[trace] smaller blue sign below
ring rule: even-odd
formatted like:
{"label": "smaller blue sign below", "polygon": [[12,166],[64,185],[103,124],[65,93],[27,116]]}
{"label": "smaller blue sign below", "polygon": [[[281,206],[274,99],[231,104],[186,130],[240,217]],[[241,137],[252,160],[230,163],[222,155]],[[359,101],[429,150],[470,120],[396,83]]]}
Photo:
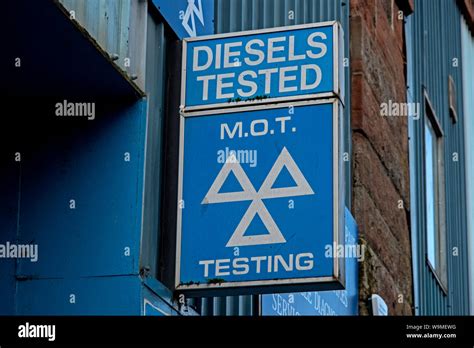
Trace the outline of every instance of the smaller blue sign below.
{"label": "smaller blue sign below", "polygon": [[199,38],[185,39],[183,45],[183,83],[181,105],[184,111],[228,107],[246,103],[264,103],[338,96],[342,101],[343,97],[341,90],[343,74],[340,70],[342,66],[342,30],[337,22],[325,22],[312,24],[216,35]]}
{"label": "smaller blue sign below", "polygon": [[191,37],[214,34],[214,0],[153,0],[153,2],[167,22],[180,39]]}
{"label": "smaller blue sign below", "polygon": [[[345,257],[346,263],[346,289],[342,290],[292,293],[282,294],[263,295],[261,299],[261,312],[263,316],[297,316],[301,315],[320,316],[327,316],[358,315],[358,258],[363,257],[360,253],[355,253]],[[345,214],[345,236],[346,248],[357,251],[357,245],[358,235],[356,223],[348,209],[346,207]]]}

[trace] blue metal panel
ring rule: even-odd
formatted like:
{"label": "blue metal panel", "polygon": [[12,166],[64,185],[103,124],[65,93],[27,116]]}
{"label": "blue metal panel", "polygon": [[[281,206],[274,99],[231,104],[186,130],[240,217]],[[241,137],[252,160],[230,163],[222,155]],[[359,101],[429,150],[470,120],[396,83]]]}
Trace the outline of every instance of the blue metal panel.
{"label": "blue metal panel", "polygon": [[179,315],[178,311],[170,305],[170,301],[161,297],[138,276],[112,276],[110,277],[94,277],[58,279],[29,279],[18,282],[17,293],[16,314],[21,315],[128,315],[161,316],[174,316]]}
{"label": "blue metal panel", "polygon": [[258,314],[259,313],[254,313],[254,304],[256,297],[257,296],[239,296],[239,307],[237,312],[233,313],[233,315],[246,316],[250,316]]}
{"label": "blue metal panel", "polygon": [[[31,62],[24,69],[24,76],[14,77],[22,94],[28,94],[28,87],[34,92],[57,95],[87,95],[81,103],[93,97],[96,104],[96,117],[93,121],[64,119],[64,126],[49,130],[47,121],[54,111],[54,102],[46,112],[38,107],[38,113],[34,117],[45,119],[43,138],[31,147],[21,144],[25,154],[21,176],[18,170],[20,164],[15,163],[8,168],[12,173],[2,170],[2,199],[0,244],[5,240],[39,244],[39,261],[35,263],[25,260],[18,261],[18,268],[14,260],[0,261],[0,314],[14,314],[15,306],[19,314],[140,314],[143,302],[135,306],[136,288],[128,280],[120,281],[130,275],[138,282],[142,209],[147,102],[143,100],[136,101],[134,91],[110,63],[69,21],[59,10],[57,6],[48,1],[30,3],[19,1],[12,5],[14,11],[7,13],[16,15],[30,13],[23,8],[27,6],[31,13],[25,22],[31,26],[14,26],[16,45],[22,49],[24,61]],[[111,54],[124,48],[119,46],[128,41],[129,17],[138,10],[125,1],[109,1],[94,2],[67,1],[76,9],[76,18],[82,18],[80,23],[90,23],[89,31],[98,38],[102,22],[91,20],[100,13],[109,22],[105,46]],[[156,67],[150,64],[150,94],[153,99],[149,126],[160,133],[163,102],[163,60]],[[68,288],[77,289],[79,307],[64,307],[62,303],[53,302],[50,309],[42,308],[56,295],[60,296]],[[36,32],[40,38],[33,47],[27,38],[35,24],[35,17],[51,19]],[[160,137],[149,133],[154,142],[150,142],[150,156],[160,152]],[[156,44],[158,54],[163,53],[166,42],[160,39]],[[103,298],[122,290],[121,296],[112,296],[101,305],[99,295]],[[103,94],[117,96],[120,100],[100,99]],[[116,298],[124,307],[117,309],[110,303]],[[157,36],[164,35],[163,25],[158,25]],[[157,252],[152,238],[149,251]],[[70,209],[70,199],[74,199],[75,209]],[[159,82],[156,87],[151,82],[155,77]],[[143,4],[147,2],[133,1],[132,5]],[[7,156],[12,159],[14,151],[10,151]]]}
{"label": "blue metal panel", "polygon": [[145,176],[143,208],[143,218],[140,266],[148,268],[151,276],[158,277],[158,269],[157,265],[160,236],[160,229],[161,187],[162,179],[161,175],[162,135],[165,101],[167,75],[165,69],[166,48],[168,40],[165,31],[165,25],[149,13],[147,28],[147,43],[146,89],[148,96],[148,104],[146,133],[146,143]]}
{"label": "blue metal panel", "polygon": [[[463,110],[461,64],[460,14],[455,1],[440,1],[416,0],[412,22],[413,38],[411,49],[413,53],[413,84],[411,94],[414,101],[420,103],[421,116],[425,114],[424,92],[427,92],[444,133],[444,141],[446,190],[446,249],[448,282],[446,296],[426,261],[426,228],[425,217],[426,209],[424,179],[424,153],[423,148],[424,122],[429,122],[423,117],[418,121],[413,120],[411,126],[412,142],[410,156],[412,160],[411,170],[414,171],[411,184],[412,196],[416,197],[416,201],[411,205],[412,215],[417,217],[416,224],[412,227],[418,249],[415,255],[414,280],[417,285],[416,304],[420,315],[459,315],[468,313],[468,304],[466,300],[468,295],[467,256],[467,235],[465,189],[464,115]],[[455,86],[458,121],[453,123],[449,113],[448,94],[448,75],[453,77]],[[454,153],[458,155],[458,161],[453,160]],[[457,256],[453,251],[453,247],[458,249]]]}
{"label": "blue metal panel", "polygon": [[212,316],[213,314],[213,305],[212,298],[210,298],[204,297],[206,298],[201,298],[201,315],[204,316]]}
{"label": "blue metal panel", "polygon": [[21,315],[141,315],[141,282],[139,276],[122,276],[120,277],[98,277],[67,279],[30,279],[18,282],[17,289],[17,295],[16,314]]}
{"label": "blue metal panel", "polygon": [[214,297],[213,300],[213,316],[221,316],[226,315],[226,297]]}
{"label": "blue metal panel", "polygon": [[239,297],[237,296],[235,297],[227,297],[226,300],[226,315],[229,316],[234,315],[234,313],[238,313],[239,307]]}
{"label": "blue metal panel", "polygon": [[[139,101],[131,104],[114,105],[98,103],[97,118],[85,127],[76,127],[63,136],[49,139],[49,146],[39,147],[34,157],[25,163],[22,172],[20,242],[27,243],[33,241],[39,245],[39,260],[35,263],[24,260],[19,261],[18,275],[44,278],[80,276],[138,274],[139,246],[141,227],[146,101]],[[75,201],[75,208],[71,210],[71,200]],[[128,152],[131,161],[125,160]]]}

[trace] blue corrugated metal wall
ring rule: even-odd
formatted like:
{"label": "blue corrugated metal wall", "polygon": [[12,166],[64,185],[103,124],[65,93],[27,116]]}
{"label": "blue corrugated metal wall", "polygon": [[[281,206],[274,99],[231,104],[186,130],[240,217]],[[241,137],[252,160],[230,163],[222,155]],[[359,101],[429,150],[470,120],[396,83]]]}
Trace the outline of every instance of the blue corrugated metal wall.
{"label": "blue corrugated metal wall", "polygon": [[[345,37],[345,57],[349,58],[349,4],[342,0],[216,0],[215,7],[215,22],[216,34],[241,31],[311,23],[335,20],[341,22]],[[257,315],[254,305],[258,297],[244,296],[237,298],[210,298],[202,299],[203,314],[216,315]],[[345,144],[345,152],[351,155],[350,124],[349,107],[346,107],[344,116]],[[346,206],[350,206],[351,184],[350,174],[351,162],[347,161],[345,165],[346,179]],[[350,105],[350,71],[347,67],[345,74],[346,105]]]}
{"label": "blue corrugated metal wall", "polygon": [[474,316],[474,135],[474,66],[472,62],[474,58],[474,33],[470,32],[466,23],[463,19],[462,24],[462,45],[463,57],[462,61],[463,77],[463,93],[465,121],[465,142],[466,156],[466,176],[467,181],[466,185],[467,199],[469,246],[469,268],[470,274],[469,278],[470,294],[470,314]]}
{"label": "blue corrugated metal wall", "polygon": [[[414,257],[415,283],[417,313],[423,315],[457,315],[468,314],[467,238],[466,223],[464,129],[464,117],[462,107],[462,83],[460,26],[461,20],[460,13],[454,0],[415,0],[415,12],[412,19],[412,52],[413,84],[409,97],[420,104],[420,119],[411,121],[412,146],[410,151],[412,178],[411,184],[412,196],[416,199],[412,203],[412,216],[417,218],[412,230],[417,247],[417,253]],[[424,138],[425,106],[423,93],[425,89],[433,105],[434,110],[440,121],[444,134],[444,140],[446,192],[446,245],[448,285],[446,296],[426,262],[426,224],[424,219],[426,212],[424,174]],[[450,117],[448,95],[448,75],[453,77],[455,83],[458,123],[453,123]],[[458,161],[452,161],[454,152],[458,154]],[[454,255],[453,248],[458,248],[458,256]]]}

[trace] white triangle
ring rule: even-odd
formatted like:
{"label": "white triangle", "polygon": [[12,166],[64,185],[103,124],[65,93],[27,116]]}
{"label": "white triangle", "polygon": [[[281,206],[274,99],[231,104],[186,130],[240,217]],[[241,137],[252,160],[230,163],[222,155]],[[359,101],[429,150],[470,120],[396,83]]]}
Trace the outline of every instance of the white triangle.
{"label": "white triangle", "polygon": [[[230,247],[271,244],[287,242],[269,212],[263,203],[262,199],[284,197],[308,195],[315,194],[285,146],[281,152],[264,181],[261,187],[257,193],[251,182],[233,153],[227,158],[226,162],[220,171],[203,200],[202,204],[222,203],[252,200],[252,202],[233,233],[226,246]],[[296,184],[294,187],[280,188],[272,188],[272,187],[285,165]],[[247,236],[244,235],[257,213],[259,215],[269,234]],[[232,171],[244,191],[239,192],[219,193],[220,190]]]}
{"label": "white triangle", "polygon": [[[226,160],[226,162],[215,179],[201,204],[208,204],[230,202],[253,200],[255,199],[257,194],[252,184],[239,163],[236,159],[235,155],[232,153]],[[244,191],[234,192],[219,193],[220,190],[232,171]]]}
{"label": "white triangle", "polygon": [[[287,197],[309,195],[315,194],[312,189],[285,146],[281,152],[258,192],[260,198],[264,199],[269,198]],[[283,168],[285,166],[295,182],[297,186],[282,188],[272,188],[272,187]]]}
{"label": "white triangle", "polygon": [[[286,241],[278,227],[263,203],[260,199],[256,199],[251,204],[244,215],[227,244],[226,247],[234,247],[280,243],[285,243]],[[270,234],[246,236],[244,235],[257,213]]]}

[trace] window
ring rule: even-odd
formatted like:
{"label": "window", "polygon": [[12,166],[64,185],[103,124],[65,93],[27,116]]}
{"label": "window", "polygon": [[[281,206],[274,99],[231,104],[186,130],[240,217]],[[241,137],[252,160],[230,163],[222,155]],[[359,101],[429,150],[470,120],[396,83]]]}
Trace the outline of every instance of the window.
{"label": "window", "polygon": [[426,209],[426,249],[427,261],[436,278],[437,278],[442,288],[446,291],[447,278],[446,271],[446,252],[445,229],[445,197],[443,135],[442,129],[427,97],[426,96],[425,130],[425,187]]}

